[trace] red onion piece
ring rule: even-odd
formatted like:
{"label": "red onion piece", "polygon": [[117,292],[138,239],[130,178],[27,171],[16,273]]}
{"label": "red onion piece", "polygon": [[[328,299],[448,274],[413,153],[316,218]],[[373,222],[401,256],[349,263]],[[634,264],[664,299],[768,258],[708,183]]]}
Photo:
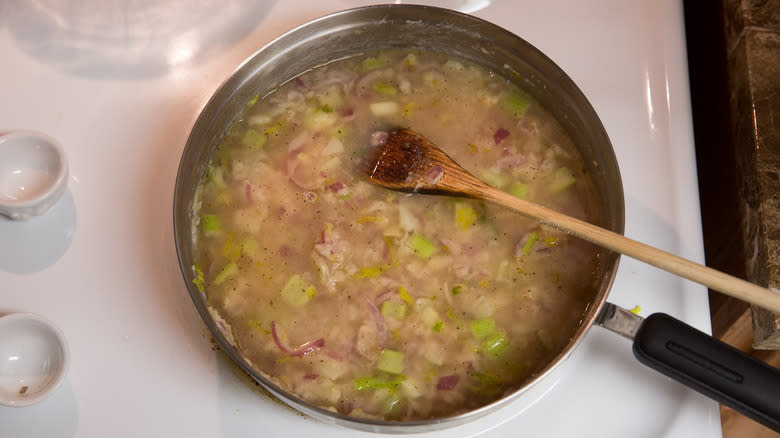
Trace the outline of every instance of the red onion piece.
{"label": "red onion piece", "polygon": [[252,202],[252,186],[248,181],[245,185],[245,192],[246,200],[250,202]]}
{"label": "red onion piece", "polygon": [[456,386],[459,381],[460,376],[456,374],[452,374],[454,375],[449,375],[440,377],[436,385],[436,389],[442,391],[446,391],[453,390]]}
{"label": "red onion piece", "polygon": [[296,77],[295,80],[296,85],[302,88],[308,88],[304,82],[300,77]]}
{"label": "red onion piece", "polygon": [[284,344],[281,340],[278,333],[277,328],[275,321],[271,321],[271,331],[273,339],[276,344],[281,351],[289,354],[291,350],[285,345]]}
{"label": "red onion piece", "polygon": [[375,303],[378,305],[391,298],[394,292],[392,289],[388,289],[378,295],[375,299]]}
{"label": "red onion piece", "polygon": [[496,145],[500,144],[503,140],[509,136],[509,131],[503,128],[498,128],[493,135],[493,138]]}
{"label": "red onion piece", "polygon": [[325,343],[324,338],[319,338],[319,339],[305,343],[289,354],[292,356],[302,357],[317,351],[323,347]]}
{"label": "red onion piece", "polygon": [[377,146],[385,144],[389,136],[389,133],[385,131],[377,131],[371,134],[371,143],[372,145]]}
{"label": "red onion piece", "polygon": [[271,321],[271,331],[274,341],[279,349],[283,352],[291,356],[302,357],[317,351],[324,346],[325,341],[322,337],[316,340],[307,342],[293,350],[291,349],[283,343],[279,335],[275,321]]}

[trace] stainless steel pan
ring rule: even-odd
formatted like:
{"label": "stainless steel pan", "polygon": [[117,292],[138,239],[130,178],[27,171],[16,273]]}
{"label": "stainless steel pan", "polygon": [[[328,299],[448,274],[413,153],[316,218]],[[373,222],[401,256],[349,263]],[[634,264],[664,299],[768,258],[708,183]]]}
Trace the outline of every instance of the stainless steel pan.
{"label": "stainless steel pan", "polygon": [[567,347],[537,375],[516,391],[489,405],[457,416],[427,421],[401,423],[358,419],[316,407],[285,391],[265,375],[251,366],[220,330],[208,309],[203,295],[193,284],[194,245],[192,227],[193,216],[192,205],[196,187],[203,177],[213,152],[231,125],[241,114],[247,101],[258,93],[261,97],[310,68],[367,51],[395,48],[426,50],[449,54],[475,62],[517,83],[557,118],[579,149],[600,195],[600,226],[622,233],[624,225],[624,209],[622,184],[615,156],[607,135],[596,113],[576,85],[556,64],[527,42],[505,30],[475,17],[439,8],[405,5],[386,5],[359,8],[336,13],[310,22],[279,37],[247,59],[212,96],[193,127],[181,160],[175,188],[174,211],[175,240],[182,274],[194,303],[215,339],[228,355],[258,382],[280,399],[299,410],[319,419],[362,430],[390,433],[424,432],[468,422],[528,395],[532,389],[545,385],[546,377],[563,364],[595,322],[634,340],[634,351],[641,361],[724,403],[736,408],[769,426],[780,431],[780,372],[753,359],[666,315],[656,313],[645,320],[606,301],[618,265],[619,255],[607,253],[602,261],[598,292]]}

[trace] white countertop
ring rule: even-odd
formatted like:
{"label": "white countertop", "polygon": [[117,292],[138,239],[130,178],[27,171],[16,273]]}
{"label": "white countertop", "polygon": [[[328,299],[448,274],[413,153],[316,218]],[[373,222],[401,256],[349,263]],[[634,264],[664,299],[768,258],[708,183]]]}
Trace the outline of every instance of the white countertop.
{"label": "white countertop", "polygon": [[[0,131],[31,128],[58,138],[69,156],[71,175],[67,193],[48,215],[21,224],[0,218],[0,313],[23,311],[42,314],[63,329],[70,343],[72,362],[68,377],[52,397],[27,409],[0,407],[0,437],[130,437],[371,436],[306,418],[264,396],[223,354],[214,350],[179,273],[173,239],[172,196],[178,162],[190,128],[210,95],[244,59],[283,31],[330,12],[371,2],[323,0],[304,7],[292,2],[236,0],[37,0],[0,3]],[[521,36],[547,54],[569,74],[596,108],[614,145],[625,183],[627,236],[702,263],[703,251],[687,77],[682,5],[674,1],[473,1],[427,2],[466,9]],[[523,413],[508,407],[472,424],[437,434],[451,436],[720,437],[718,406],[634,361],[629,342],[598,327],[592,329],[558,376],[556,386]],[[629,308],[640,304],[645,315],[661,310],[709,333],[707,289],[624,257],[609,301]]]}

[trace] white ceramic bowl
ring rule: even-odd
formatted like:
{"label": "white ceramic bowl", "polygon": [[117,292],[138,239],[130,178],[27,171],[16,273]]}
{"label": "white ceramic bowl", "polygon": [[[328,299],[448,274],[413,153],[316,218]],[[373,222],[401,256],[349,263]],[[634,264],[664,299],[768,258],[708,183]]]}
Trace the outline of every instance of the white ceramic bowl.
{"label": "white ceramic bowl", "polygon": [[43,214],[51,208],[62,195],[67,185],[68,170],[67,161],[63,150],[56,140],[44,134],[30,131],[14,131],[0,136],[0,214],[15,220],[24,220]]}
{"label": "white ceramic bowl", "polygon": [[69,363],[69,349],[63,333],[45,318],[31,313],[13,313],[0,317],[0,404],[15,407],[27,406],[42,400],[52,393],[64,379]]}

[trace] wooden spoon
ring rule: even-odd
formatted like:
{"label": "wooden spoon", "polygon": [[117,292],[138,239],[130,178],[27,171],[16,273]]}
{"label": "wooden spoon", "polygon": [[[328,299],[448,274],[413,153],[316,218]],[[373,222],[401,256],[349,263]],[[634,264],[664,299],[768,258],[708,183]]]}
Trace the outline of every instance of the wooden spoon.
{"label": "wooden spoon", "polygon": [[511,209],[521,214],[565,231],[598,245],[650,264],[664,270],[780,314],[780,294],[770,290],[631,239],[619,234],[521,199],[488,185],[465,170],[442,150],[419,134],[407,129],[397,129],[390,132],[386,142],[375,149],[364,165],[364,171],[372,183],[394,190],[409,192],[465,197],[485,200]]}

